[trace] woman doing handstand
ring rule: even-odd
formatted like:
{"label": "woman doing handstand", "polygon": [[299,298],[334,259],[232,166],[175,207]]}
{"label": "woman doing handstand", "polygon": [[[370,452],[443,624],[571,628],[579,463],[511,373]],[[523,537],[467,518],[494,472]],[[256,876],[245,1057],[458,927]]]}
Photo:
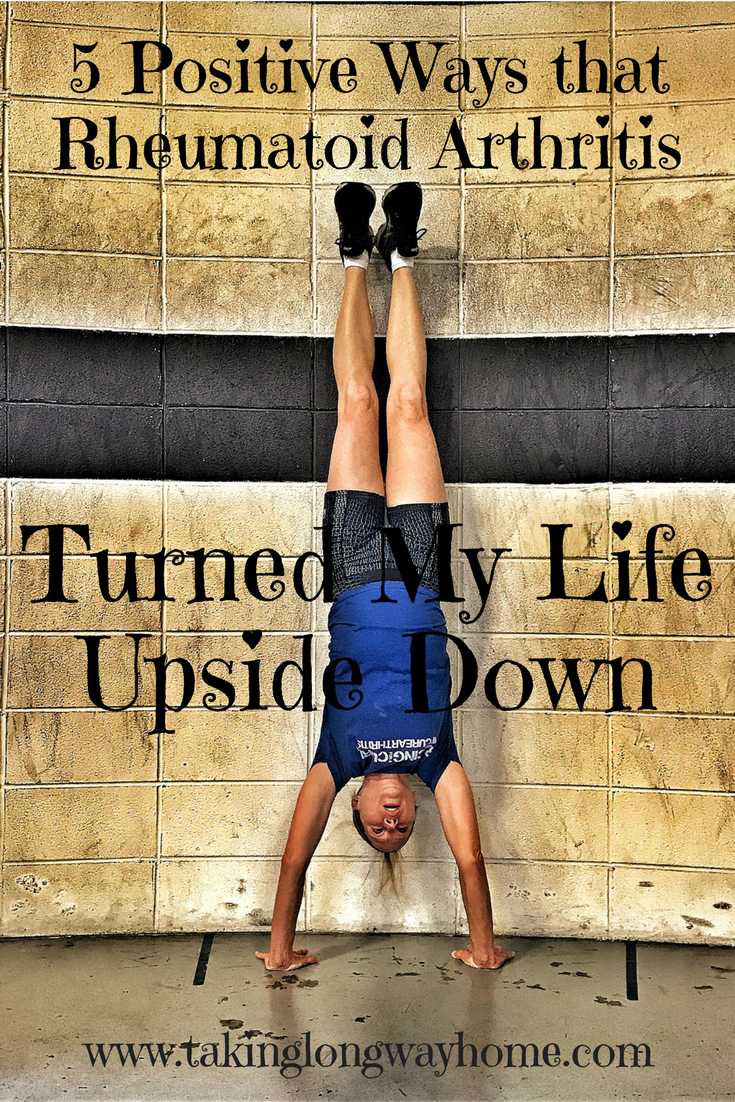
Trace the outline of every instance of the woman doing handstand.
{"label": "woman doing handstand", "polygon": [[[415,772],[434,793],[444,832],[458,867],[472,944],[452,954],[472,967],[496,969],[514,955],[494,945],[491,905],[472,790],[458,757],[452,729],[449,662],[446,650],[444,617],[438,604],[439,578],[435,553],[429,558],[436,526],[450,522],[440,461],[426,406],[426,341],[413,275],[422,192],[418,183],[400,183],[387,190],[382,203],[385,220],[374,239],[368,223],[375,204],[375,193],[365,184],[348,183],[338,189],[334,202],[340,223],[339,247],[345,267],[345,284],[334,340],[334,369],[338,390],[338,420],[328,477],[324,521],[330,542],[334,601],[329,618],[331,660],[350,658],[360,667],[362,699],[358,706],[326,704],[319,746],[297,801],[282,862],[274,909],[269,953],[256,953],[270,970],[288,970],[318,962],[318,958],[292,946],[307,868],[324,830],[336,794],[353,776],[362,777],[362,787],[352,799],[354,825],[367,843],[387,856],[405,845],[413,829],[416,801],[406,777]],[[374,244],[393,274],[386,352],[391,381],[386,408],[388,453],[385,483],[379,461],[377,396],[373,382],[374,340],[365,273]],[[415,567],[427,563],[412,601],[389,552],[384,559],[381,529],[387,522],[400,530]],[[427,694],[434,712],[411,712],[409,635],[425,632]]]}

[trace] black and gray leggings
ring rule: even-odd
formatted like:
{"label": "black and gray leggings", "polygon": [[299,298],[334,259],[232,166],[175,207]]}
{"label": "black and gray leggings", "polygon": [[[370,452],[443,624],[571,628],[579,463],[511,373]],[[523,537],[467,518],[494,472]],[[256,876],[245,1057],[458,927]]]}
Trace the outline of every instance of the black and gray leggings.
{"label": "black and gray leggings", "polygon": [[[401,580],[389,543],[385,540],[385,574],[383,570],[383,539],[379,528],[387,526],[400,529],[415,567],[420,570],[424,564],[438,525],[450,523],[447,502],[405,504],[386,508],[385,497],[371,492],[355,490],[332,490],[325,494],[323,524],[331,527],[332,597],[336,598],[343,592],[372,581]],[[439,575],[435,543],[434,552],[422,578],[422,585],[439,593]]]}

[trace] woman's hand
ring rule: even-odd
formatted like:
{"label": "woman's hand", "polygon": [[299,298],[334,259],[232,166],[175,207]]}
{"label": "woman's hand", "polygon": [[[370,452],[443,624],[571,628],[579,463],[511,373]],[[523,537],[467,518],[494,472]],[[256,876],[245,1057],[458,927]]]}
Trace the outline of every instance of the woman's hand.
{"label": "woman's hand", "polygon": [[307,965],[319,963],[319,956],[311,955],[305,948],[293,949],[287,954],[282,956],[271,953],[256,952],[255,956],[264,962],[266,969],[276,971],[288,971],[297,969]]}
{"label": "woman's hand", "polygon": [[498,969],[508,960],[514,957],[514,952],[502,950],[499,946],[494,946],[488,953],[481,955],[473,950],[471,943],[466,950],[456,950],[452,952],[452,957],[460,960],[469,966],[475,968]]}

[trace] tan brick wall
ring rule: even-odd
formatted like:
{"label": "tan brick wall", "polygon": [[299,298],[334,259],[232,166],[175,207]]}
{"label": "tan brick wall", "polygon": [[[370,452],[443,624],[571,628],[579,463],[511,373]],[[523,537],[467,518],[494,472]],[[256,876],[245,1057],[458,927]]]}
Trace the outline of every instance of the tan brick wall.
{"label": "tan brick wall", "polygon": [[[290,580],[297,556],[312,547],[323,487],[310,484],[218,484],[17,480],[3,485],[10,532],[5,568],[3,935],[259,928],[269,922],[280,856],[296,796],[314,750],[321,714],[276,709],[268,689],[275,664],[301,655],[300,634],[313,633],[317,703],[326,653],[326,607],[295,598]],[[487,607],[476,623],[465,628],[447,605],[448,631],[463,636],[478,659],[481,681],[455,719],[458,745],[476,794],[499,929],[519,934],[730,942],[735,938],[735,704],[732,637],[735,510],[732,485],[601,485],[587,486],[462,485],[449,488],[454,518],[464,525],[457,547],[505,547]],[[430,793],[419,782],[420,825],[403,852],[403,898],[377,894],[379,864],[351,828],[347,791],[340,794],[308,879],[302,926],[318,930],[461,930],[464,921],[456,874]],[[235,554],[238,603],[217,601],[221,579],[214,562],[206,568],[212,603],[191,605],[192,567],[167,564],[168,602],[102,602],[94,562],[72,534],[63,585],[76,604],[31,603],[47,590],[45,535],[35,535],[21,553],[20,524],[89,523],[92,552],[110,548],[112,592],[120,590],[123,552],[220,547]],[[132,631],[150,633],[140,653],[189,658],[198,674],[210,657],[232,660],[237,706],[219,714],[203,709],[201,681],[190,708],[167,716],[173,733],[154,735],[152,668],[143,666],[140,697],[131,710],[105,714],[89,704],[83,634],[103,634],[101,679],[104,702],[118,706],[132,699]],[[638,677],[628,669],[624,676],[626,711],[608,714],[610,688],[603,671],[580,712],[567,686],[555,711],[534,657],[578,657],[584,685],[593,669],[587,660],[618,655],[644,657],[652,665],[654,711],[638,711]],[[625,545],[611,524],[631,520],[631,602],[538,601],[549,589],[548,536],[543,524],[567,523],[567,593],[589,594],[604,570],[609,597],[617,592],[615,552]],[[492,664],[507,658],[525,665],[534,678],[533,694],[518,711],[499,711],[483,695],[482,680]],[[273,604],[254,601],[242,584],[243,557],[268,545],[285,557],[287,593]],[[711,559],[712,594],[700,603],[681,600],[670,585],[672,559],[688,547],[701,547]],[[259,630],[266,713],[241,712],[246,676],[239,664],[256,654],[241,639],[242,630]],[[658,602],[647,601],[644,544],[649,527],[666,522],[677,532],[669,543],[658,537]],[[518,691],[518,677],[498,684],[502,704],[513,704]],[[457,564],[458,587],[476,612],[472,586]],[[151,592],[151,576],[142,569],[141,592]],[[559,661],[551,669],[558,685],[563,672]]]}
{"label": "tan brick wall", "polygon": [[[0,319],[11,324],[150,331],[329,335],[334,327],[340,286],[332,201],[334,186],[351,175],[330,169],[186,171],[180,167],[54,171],[59,115],[118,118],[118,130],[143,140],[163,123],[167,134],[256,133],[348,133],[361,143],[364,114],[380,141],[408,117],[411,168],[358,172],[379,191],[403,176],[422,180],[429,230],[416,271],[431,336],[596,334],[733,329],[733,40],[735,3],[568,3],[405,5],[218,3],[16,3],[3,6],[3,284]],[[485,670],[504,657],[534,668],[534,696],[518,712],[498,712],[477,691],[456,720],[459,746],[476,789],[499,929],[516,933],[732,942],[735,898],[732,643],[733,509],[731,487],[646,485],[565,488],[465,485],[453,490],[464,546],[509,546],[487,612],[466,632],[450,610],[449,629],[464,634]],[[314,632],[317,670],[326,653],[324,608],[288,598],[273,605],[188,605],[185,587],[169,565],[171,603],[105,604],[96,592],[90,558],[71,557],[66,578],[77,605],[31,604],[44,578],[40,541],[20,554],[19,523],[90,522],[95,550],[224,547],[239,556],[265,544],[280,549],[290,570],[319,522],[318,485],[13,482],[3,486],[13,538],[3,559],[3,935],[259,928],[268,922],[288,818],[318,734],[318,714],[187,711],[176,717],[175,734],[152,736],[152,681],[146,679],[136,709],[113,714],[90,709],[76,633],[107,633],[101,674],[107,698],[123,703],[132,692],[125,631],[151,632],[141,653],[244,660],[243,626],[263,627],[262,655],[271,666],[300,652],[293,635]],[[456,877],[431,798],[423,793],[421,829],[405,851],[403,900],[376,894],[377,869],[350,827],[343,793],[308,878],[302,924],[312,929],[457,930],[463,921]],[[249,37],[251,65],[265,45],[279,58],[289,37],[292,57],[353,57],[359,69],[359,93],[343,97],[321,83],[313,95],[234,97],[178,93],[168,70],[151,96],[128,96],[120,72],[121,44],[133,38],[165,40],[176,58],[235,58],[238,37]],[[478,137],[528,127],[540,113],[544,133],[569,134],[616,135],[624,125],[679,135],[682,163],[675,171],[565,168],[516,172],[496,145],[498,170],[432,168],[454,117],[477,163]],[[569,587],[584,593],[614,567],[612,521],[630,519],[636,553],[650,524],[671,523],[678,537],[659,557],[663,603],[539,603],[548,538],[540,523],[571,523]],[[396,98],[371,38],[418,39],[422,59],[437,38],[449,43],[443,55],[523,57],[533,81],[521,97],[498,85],[486,107],[472,107],[473,93],[448,94],[438,80],[422,95],[413,82]],[[594,683],[586,710],[550,709],[533,656],[647,657],[653,666],[656,711],[609,714],[603,684]],[[666,57],[666,95],[560,94],[548,62],[563,48],[571,58],[580,39],[612,71],[624,57]],[[663,564],[692,544],[705,548],[712,562],[713,595],[700,605],[673,598]],[[93,43],[104,80],[90,97],[70,92],[71,43]],[[633,592],[644,592],[643,559],[632,554]],[[376,263],[369,276],[376,285],[388,277]],[[376,295],[376,328],[386,327]]]}
{"label": "tan brick wall", "polygon": [[[173,331],[330,334],[334,323],[340,281],[331,198],[335,184],[355,175],[381,189],[401,178],[419,178],[426,190],[426,236],[417,273],[431,335],[607,333],[729,329],[735,316],[733,185],[735,77],[729,61],[735,36],[735,6],[731,3],[584,2],[504,4],[349,4],[25,2],[4,5],[8,26],[5,68],[4,315],[12,324]],[[271,135],[289,133],[297,142],[299,168],[183,169],[177,159],[160,171],[144,162],[142,146],[161,123],[169,137],[187,133],[191,158],[195,135],[257,133],[269,154]],[[407,118],[410,169],[352,169],[309,169],[299,140],[310,125],[321,138],[321,154],[330,135],[347,134],[362,152],[364,134],[374,133],[376,149]],[[531,134],[532,118],[540,115],[543,133],[561,136],[563,164],[553,169],[551,142],[543,144],[546,168],[516,170],[509,159],[510,142],[490,147],[499,168],[459,167],[451,154],[435,169],[452,119],[457,118],[474,167],[480,163],[484,135]],[[311,93],[293,60],[293,94],[262,92],[255,63],[266,46],[275,60],[269,79],[281,81],[281,60],[350,57],[357,68],[357,88],[343,95],[328,84],[329,65]],[[563,47],[569,61],[564,78],[575,82],[579,41],[587,42],[587,58],[604,60],[611,80],[634,57],[643,67],[642,92],[596,92],[597,65],[589,66],[589,92],[561,93],[551,63]],[[233,87],[241,58],[250,59],[250,94],[211,90],[212,76],[196,94],[179,91],[172,76],[181,60],[229,59]],[[420,58],[428,68],[435,40],[446,42],[425,93],[411,74],[396,96],[375,39],[416,39]],[[103,167],[86,169],[75,145],[76,170],[55,171],[60,117],[79,114],[99,125]],[[130,95],[130,39],[165,40],[174,56],[165,74],[148,76],[149,94]],[[486,105],[476,57],[524,60],[529,87],[517,95],[502,68]],[[102,142],[110,115],[139,145],[139,169],[110,168]],[[82,40],[101,72],[100,84],[87,95],[71,92],[73,42]],[[446,91],[451,56],[466,59],[475,91]],[[661,166],[658,140],[665,134],[678,135],[681,164],[671,171]],[[639,165],[626,169],[615,152],[624,124],[637,136],[628,153]],[[654,91],[649,61],[658,47],[666,91]],[[596,169],[602,134],[609,135],[611,168]],[[591,135],[591,146],[580,145],[580,168],[572,167],[573,135]],[[643,132],[653,135],[651,168],[644,165]],[[186,88],[196,77],[191,64],[181,78]]]}

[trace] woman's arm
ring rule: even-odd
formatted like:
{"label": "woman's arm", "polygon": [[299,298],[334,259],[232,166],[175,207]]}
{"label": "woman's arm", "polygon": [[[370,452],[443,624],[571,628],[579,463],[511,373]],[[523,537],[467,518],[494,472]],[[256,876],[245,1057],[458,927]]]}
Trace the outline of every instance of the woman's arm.
{"label": "woman's arm", "polygon": [[313,766],[302,786],[294,812],[281,867],[272,920],[270,948],[268,953],[255,953],[265,962],[266,968],[274,970],[290,970],[309,964],[318,962],[318,957],[307,954],[306,949],[293,949],[293,943],[297,919],[302,899],[307,868],[325,828],[336,793],[334,781],[327,765],[322,762]]}
{"label": "woman's arm", "polygon": [[451,762],[436,785],[435,795],[445,836],[458,865],[462,895],[469,923],[471,942],[468,950],[455,950],[452,955],[475,968],[498,968],[515,954],[504,951],[494,944],[491,901],[483,857],[473,793],[464,769],[456,762]]}

